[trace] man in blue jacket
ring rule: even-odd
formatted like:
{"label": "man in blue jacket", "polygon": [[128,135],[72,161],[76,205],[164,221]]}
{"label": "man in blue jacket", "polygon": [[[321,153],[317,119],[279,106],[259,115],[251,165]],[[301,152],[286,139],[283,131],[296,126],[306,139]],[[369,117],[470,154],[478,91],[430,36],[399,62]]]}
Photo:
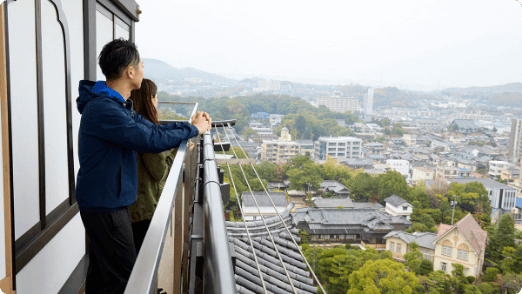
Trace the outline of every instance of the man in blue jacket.
{"label": "man in blue jacket", "polygon": [[137,165],[135,151],[147,153],[157,153],[178,147],[182,141],[196,136],[210,130],[211,119],[205,112],[198,112],[192,119],[192,124],[183,124],[155,125],[132,110],[132,101],[128,99],[132,90],[139,89],[144,75],[142,62],[135,44],[122,39],[118,39],[105,44],[99,56],[99,63],[107,82],[80,81],[77,103],[78,109],[82,115],[79,132],[79,155],[80,167],[77,179],[76,195],[81,215],[90,243],[89,258],[90,262],[86,282],[86,293],[123,293],[136,259],[136,251],[134,244],[129,211],[129,206],[135,202],[138,188]]}

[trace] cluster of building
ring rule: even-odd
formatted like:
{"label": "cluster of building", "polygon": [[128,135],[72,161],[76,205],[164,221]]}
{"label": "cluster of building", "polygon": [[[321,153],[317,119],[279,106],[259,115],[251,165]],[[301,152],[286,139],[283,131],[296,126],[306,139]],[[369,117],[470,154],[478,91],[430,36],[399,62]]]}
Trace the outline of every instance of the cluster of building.
{"label": "cluster of building", "polygon": [[[264,192],[244,193],[242,206],[245,220],[262,225],[260,213],[271,222],[279,222],[278,213],[282,215],[285,222],[290,228],[304,230],[308,235],[308,243],[327,248],[348,244],[364,250],[369,246],[379,251],[388,250],[392,252],[393,257],[400,261],[404,261],[404,254],[411,251],[409,244],[416,242],[425,259],[432,260],[435,269],[450,273],[453,269],[452,263],[462,264],[466,275],[478,278],[484,263],[484,259],[487,236],[470,214],[453,225],[440,224],[436,233],[422,232],[409,233],[405,231],[412,227],[410,216],[413,206],[402,198],[395,194],[385,199],[385,206],[370,202],[353,202],[349,196],[349,189],[336,181],[324,181],[318,191],[309,191],[316,195],[322,195],[326,192],[333,192],[334,198],[324,198],[320,196],[313,197],[310,203],[303,205],[306,200],[303,192],[288,190],[289,183],[269,183],[269,192]],[[245,243],[245,234],[240,235]],[[235,239],[234,243],[241,243]],[[267,197],[268,193],[272,201]],[[287,198],[287,194],[292,196]]]}

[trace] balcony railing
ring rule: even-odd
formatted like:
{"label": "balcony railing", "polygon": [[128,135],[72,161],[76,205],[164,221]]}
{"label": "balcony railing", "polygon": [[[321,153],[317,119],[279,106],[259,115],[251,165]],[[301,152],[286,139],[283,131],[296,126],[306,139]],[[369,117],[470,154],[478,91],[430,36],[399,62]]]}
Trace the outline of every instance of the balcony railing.
{"label": "balcony railing", "polygon": [[[156,293],[159,265],[163,253],[168,227],[171,222],[174,208],[174,248],[168,248],[174,251],[173,277],[174,283],[174,293],[237,293],[232,263],[226,231],[222,198],[221,187],[211,134],[208,132],[201,136],[190,140],[199,147],[191,149],[187,147],[188,141],[183,141],[180,145],[162,193],[124,293],[129,294],[151,294]],[[196,114],[198,103],[177,103],[193,105],[192,114]],[[223,124],[223,122],[217,122],[212,125]],[[230,120],[231,126],[236,122]]]}

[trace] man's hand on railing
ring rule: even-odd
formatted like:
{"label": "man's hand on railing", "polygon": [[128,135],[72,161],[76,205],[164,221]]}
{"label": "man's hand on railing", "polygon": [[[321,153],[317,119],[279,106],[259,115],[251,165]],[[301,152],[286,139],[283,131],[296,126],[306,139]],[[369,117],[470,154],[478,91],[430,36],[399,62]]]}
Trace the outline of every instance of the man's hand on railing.
{"label": "man's hand on railing", "polygon": [[200,135],[211,129],[211,123],[212,121],[210,117],[206,112],[199,111],[194,115],[192,117],[192,125],[196,126],[198,128],[199,132]]}

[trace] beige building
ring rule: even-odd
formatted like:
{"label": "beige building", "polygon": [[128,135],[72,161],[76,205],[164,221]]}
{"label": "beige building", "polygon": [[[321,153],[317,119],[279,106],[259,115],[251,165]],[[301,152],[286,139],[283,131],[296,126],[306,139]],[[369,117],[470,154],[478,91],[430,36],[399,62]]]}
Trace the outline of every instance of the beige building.
{"label": "beige building", "polygon": [[413,134],[404,134],[403,137],[405,144],[408,146],[416,145],[417,143],[417,135]]}
{"label": "beige building", "polygon": [[452,263],[458,263],[464,266],[464,272],[466,276],[471,276],[478,278],[484,262],[484,257],[487,239],[487,233],[480,227],[470,213],[453,226],[449,225],[441,224],[436,238],[433,242],[435,245],[435,254],[433,264],[435,270],[441,270],[446,273],[450,274],[453,269]]}
{"label": "beige building", "polygon": [[263,141],[261,148],[261,160],[265,161],[269,161],[273,163],[283,163],[296,156],[300,153],[300,144],[294,141],[291,141],[291,136],[288,130],[285,126],[281,131],[281,138],[276,141]]}
{"label": "beige building", "polygon": [[390,251],[395,259],[402,261],[404,261],[404,254],[412,251],[408,247],[408,245],[413,242],[417,243],[419,246],[419,250],[423,255],[424,258],[429,260],[433,262],[435,254],[435,244],[432,242],[437,238],[437,234],[433,233],[423,232],[416,232],[412,234],[402,231],[392,231],[383,238],[386,239],[386,250]]}
{"label": "beige building", "polygon": [[413,184],[419,184],[421,181],[432,180],[434,179],[434,170],[424,167],[413,167],[412,170],[412,180]]}

